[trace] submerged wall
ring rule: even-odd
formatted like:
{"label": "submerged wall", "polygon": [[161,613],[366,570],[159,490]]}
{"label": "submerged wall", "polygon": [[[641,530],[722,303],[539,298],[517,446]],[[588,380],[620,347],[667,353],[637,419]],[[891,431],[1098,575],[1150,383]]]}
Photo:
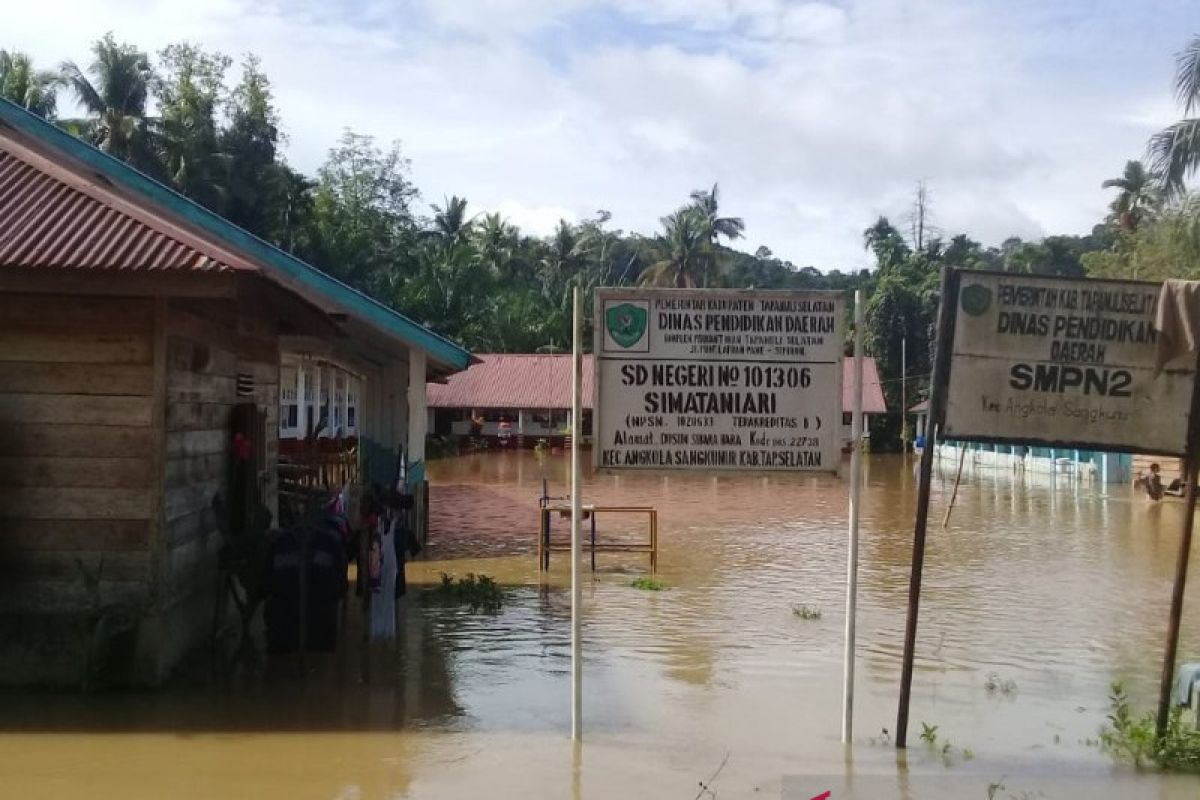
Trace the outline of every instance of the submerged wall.
{"label": "submerged wall", "polygon": [[[0,293],[0,684],[80,684],[90,658],[96,670],[116,655],[91,645],[98,632],[110,631],[126,645],[119,661],[135,657],[123,612],[144,609],[152,600],[150,571],[161,436],[155,409],[155,307],[152,299]],[[121,668],[137,670],[140,666],[125,662]]]}

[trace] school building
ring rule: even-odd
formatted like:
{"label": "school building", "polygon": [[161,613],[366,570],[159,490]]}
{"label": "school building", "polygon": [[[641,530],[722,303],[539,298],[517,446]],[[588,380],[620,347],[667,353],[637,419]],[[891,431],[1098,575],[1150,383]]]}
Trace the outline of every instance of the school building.
{"label": "school building", "polygon": [[[426,437],[425,385],[464,369],[472,359],[466,350],[242,229],[19,106],[0,100],[0,573],[0,683],[78,685],[101,665],[115,683],[160,683],[188,653],[211,644],[220,582],[219,554],[241,518],[230,474],[249,475],[255,493],[274,516],[288,498],[280,484],[299,469],[328,491],[353,490],[367,480],[390,481],[402,458],[409,478],[419,481]],[[316,431],[322,446],[304,448],[305,434]]]}

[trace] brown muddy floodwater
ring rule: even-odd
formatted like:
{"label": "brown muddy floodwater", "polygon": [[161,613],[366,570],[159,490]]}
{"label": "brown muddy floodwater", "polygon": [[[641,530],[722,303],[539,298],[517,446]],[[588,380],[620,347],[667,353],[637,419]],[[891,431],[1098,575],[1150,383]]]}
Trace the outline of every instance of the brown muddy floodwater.
{"label": "brown muddy floodwater", "polygon": [[[1200,778],[1166,778],[1115,767],[1090,744],[1105,717],[1109,683],[1124,680],[1139,707],[1153,707],[1182,506],[1150,503],[1117,485],[1103,498],[1092,487],[969,470],[948,530],[939,526],[950,489],[947,475],[935,479],[908,755],[900,759],[881,734],[894,726],[915,497],[914,462],[888,456],[868,459],[862,525],[855,746],[847,750],[839,743],[847,484],[829,476],[588,475],[586,503],[656,505],[660,516],[660,576],[670,588],[655,593],[628,586],[645,568],[645,556],[601,554],[584,587],[585,743],[577,751],[569,741],[569,557],[556,552],[548,583],[541,583],[534,559],[537,498],[545,477],[554,496],[566,494],[567,463],[562,457],[500,452],[431,463],[434,525],[429,550],[408,572],[415,583],[436,582],[440,573],[488,573],[511,588],[505,609],[492,617],[405,600],[403,635],[394,649],[374,652],[367,683],[358,659],[343,653],[300,680],[293,669],[275,669],[267,685],[237,690],[194,689],[80,698],[31,694],[0,696],[0,797],[173,798],[696,798],[704,779],[718,798],[810,798],[852,779],[858,797],[987,798],[989,783],[1004,782],[996,797],[1196,798]],[[1200,661],[1200,588],[1193,586],[1186,603],[1181,658]],[[952,747],[945,759],[917,738],[925,721]],[[820,608],[820,620],[800,620],[791,608]],[[621,531],[601,520],[601,539]]]}

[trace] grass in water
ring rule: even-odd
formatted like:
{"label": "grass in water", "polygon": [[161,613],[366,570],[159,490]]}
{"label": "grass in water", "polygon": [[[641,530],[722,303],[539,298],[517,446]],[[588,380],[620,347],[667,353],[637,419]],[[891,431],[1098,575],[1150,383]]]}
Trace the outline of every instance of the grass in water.
{"label": "grass in water", "polygon": [[440,584],[427,592],[426,596],[443,605],[459,605],[468,607],[471,612],[497,613],[504,604],[504,593],[494,579],[487,575],[470,573],[456,581],[452,576],[442,572]]}
{"label": "grass in water", "polygon": [[655,577],[646,576],[642,576],[633,580],[628,584],[630,587],[647,591],[662,591],[668,588],[667,584],[663,581]]}
{"label": "grass in water", "polygon": [[1117,682],[1112,685],[1110,692],[1110,712],[1107,724],[1101,729],[1099,737],[1100,747],[1117,761],[1131,763],[1137,769],[1150,762],[1162,770],[1172,772],[1200,772],[1200,732],[1184,727],[1181,708],[1173,708],[1166,731],[1160,739],[1156,735],[1156,721],[1153,711],[1135,718],[1122,683]]}
{"label": "grass in water", "polygon": [[806,605],[793,605],[792,612],[795,617],[807,621],[812,621],[821,619],[822,613],[820,609],[815,607],[811,607]]}

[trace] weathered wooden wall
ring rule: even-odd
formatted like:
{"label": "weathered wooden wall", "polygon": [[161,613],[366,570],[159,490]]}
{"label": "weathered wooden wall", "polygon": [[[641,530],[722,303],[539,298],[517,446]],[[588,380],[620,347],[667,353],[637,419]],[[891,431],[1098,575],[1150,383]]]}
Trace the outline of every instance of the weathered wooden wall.
{"label": "weathered wooden wall", "polygon": [[[226,489],[230,441],[228,426],[234,404],[252,401],[267,411],[267,464],[261,482],[266,503],[274,515],[276,508],[279,350],[277,333],[233,300],[172,299],[166,312],[166,361],[165,365],[166,435],[162,512],[162,536],[158,548],[157,584],[162,625],[160,659],[165,668],[202,643],[211,628],[217,582],[217,558],[222,541],[212,501]],[[249,393],[238,395],[239,374]]]}
{"label": "weathered wooden wall", "polygon": [[[107,606],[139,606],[149,602],[151,546],[155,508],[158,434],[155,428],[155,308],[153,299],[0,293],[0,679],[9,682],[70,682],[80,679],[80,637]],[[38,636],[19,635],[32,629]]]}

